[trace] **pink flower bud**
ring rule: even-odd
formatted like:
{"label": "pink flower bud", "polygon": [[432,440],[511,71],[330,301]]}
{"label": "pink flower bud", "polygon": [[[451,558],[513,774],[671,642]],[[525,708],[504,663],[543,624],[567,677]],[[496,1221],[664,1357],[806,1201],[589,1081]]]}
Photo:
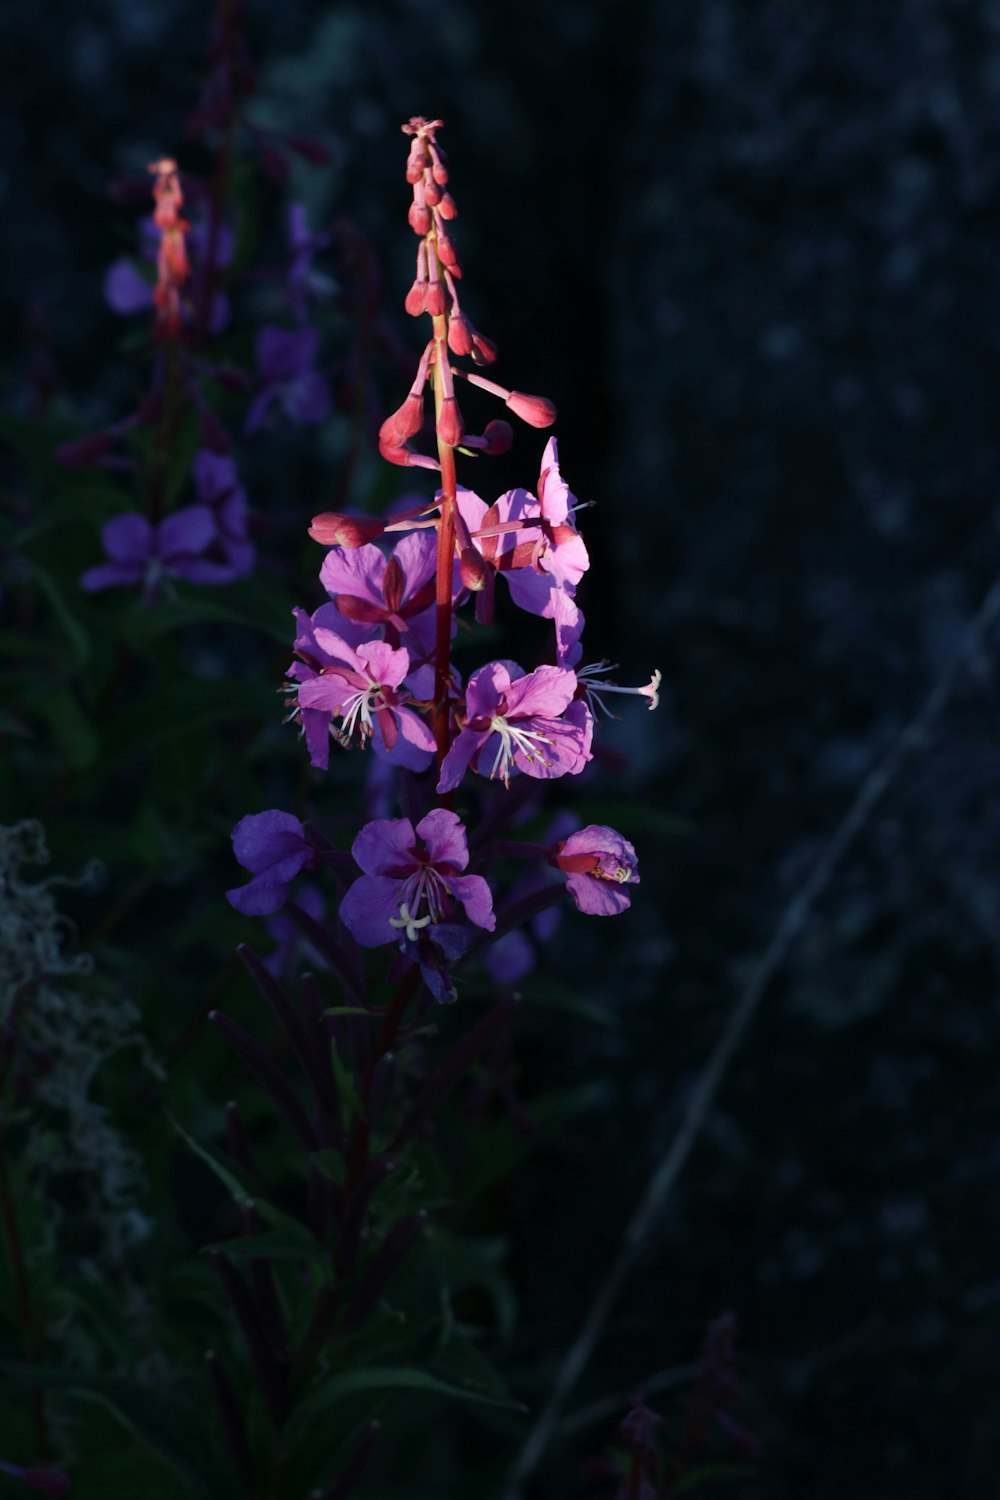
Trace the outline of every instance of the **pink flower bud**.
{"label": "pink flower bud", "polygon": [[450,239],[444,231],[438,228],[437,235],[437,251],[441,263],[454,271],[458,263],[457,253]]}
{"label": "pink flower bud", "polygon": [[420,181],[425,170],[430,168],[431,162],[419,139],[415,138],[411,145],[406,167],[406,181],[412,185]]}
{"label": "pink flower bud", "polygon": [[420,236],[424,236],[429,232],[431,221],[430,213],[425,204],[414,202],[410,205],[408,213],[408,221],[414,232]]}
{"label": "pink flower bud", "polygon": [[506,398],[505,404],[523,421],[535,427],[542,428],[552,425],[556,419],[557,413],[554,404],[546,398],[512,391]]}
{"label": "pink flower bud", "polygon": [[425,182],[424,187],[425,200],[429,207],[437,207],[441,200],[442,194],[442,190],[433,179]]}
{"label": "pink flower bud", "polygon": [[459,572],[462,585],[471,592],[478,593],[487,587],[493,568],[474,547],[468,547],[461,551]]}
{"label": "pink flower bud", "polygon": [[428,282],[415,280],[407,294],[404,304],[405,310],[411,316],[419,316],[428,310],[427,303]]}
{"label": "pink flower bud", "polygon": [[444,192],[441,196],[438,206],[438,211],[441,217],[446,220],[451,220],[457,217],[457,208],[453,199],[450,193]]}
{"label": "pink flower bud", "polygon": [[497,356],[497,347],[493,341],[476,332],[472,339],[473,346],[472,357],[475,363],[481,365],[493,364]]}
{"label": "pink flower bud", "polygon": [[432,163],[432,175],[435,182],[441,185],[447,184],[448,179],[448,173],[445,165],[446,159],[444,152],[434,142],[428,141],[428,149]]}
{"label": "pink flower bud", "polygon": [[493,420],[488,423],[482,436],[485,441],[481,451],[488,456],[497,456],[509,451],[513,441],[513,430],[508,422],[501,420]]}
{"label": "pink flower bud", "polygon": [[308,534],[313,539],[323,545],[330,546],[337,545],[352,550],[379,539],[383,534],[385,524],[379,520],[327,511],[313,518]]}
{"label": "pink flower bud", "polygon": [[428,285],[426,297],[426,310],[433,316],[440,316],[445,312],[447,305],[444,289],[440,281],[432,278]]}
{"label": "pink flower bud", "polygon": [[463,421],[457,401],[454,396],[444,398],[437,424],[438,437],[449,446],[456,446],[461,443],[464,431]]}
{"label": "pink flower bud", "polygon": [[448,345],[452,352],[459,356],[469,356],[473,349],[473,331],[468,321],[460,311],[453,311],[449,321],[448,334]]}
{"label": "pink flower bud", "polygon": [[423,395],[411,391],[398,409],[383,421],[379,431],[379,442],[389,447],[400,447],[411,437],[420,431],[424,418],[424,408]]}

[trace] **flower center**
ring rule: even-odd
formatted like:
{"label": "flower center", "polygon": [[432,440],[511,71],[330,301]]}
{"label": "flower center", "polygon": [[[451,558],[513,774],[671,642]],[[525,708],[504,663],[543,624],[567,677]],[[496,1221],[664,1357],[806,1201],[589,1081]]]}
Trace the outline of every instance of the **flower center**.
{"label": "flower center", "polygon": [[516,753],[520,752],[530,763],[539,760],[546,765],[552,764],[544,755],[540,747],[551,744],[551,740],[537,731],[531,731],[512,725],[503,715],[496,715],[490,720],[489,729],[498,734],[500,742],[488,779],[494,779],[499,775],[505,785],[509,784],[510,770]]}
{"label": "flower center", "polygon": [[[404,883],[400,894],[399,917],[389,919],[391,926],[405,932],[405,937],[414,942],[419,930],[442,919],[449,894],[448,885],[437,869],[428,864],[419,867]],[[423,916],[419,915],[422,906],[426,908]]]}

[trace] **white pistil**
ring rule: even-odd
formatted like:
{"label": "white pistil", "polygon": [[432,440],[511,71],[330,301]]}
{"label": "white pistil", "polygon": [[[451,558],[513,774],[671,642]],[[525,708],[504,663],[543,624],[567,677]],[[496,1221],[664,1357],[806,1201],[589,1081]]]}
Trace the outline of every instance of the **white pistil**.
{"label": "white pistil", "polygon": [[659,688],[662,678],[660,670],[655,670],[648,684],[641,687],[626,687],[599,679],[606,673],[616,668],[610,662],[602,661],[577,670],[577,679],[584,687],[588,700],[595,712],[600,710],[610,718],[617,718],[603,701],[602,695],[608,693],[635,695],[647,698],[650,711],[659,704]]}
{"label": "white pistil", "polygon": [[500,742],[489,776],[492,780],[499,774],[506,786],[509,782],[510,770],[516,752],[520,751],[528,761],[541,760],[544,765],[551,765],[552,761],[546,760],[540,749],[541,745],[551,745],[551,740],[540,733],[517,728],[500,715],[495,715],[490,722],[490,729],[498,734]]}
{"label": "white pistil", "polygon": [[419,930],[429,925],[433,921],[432,917],[428,914],[420,918],[410,914],[408,905],[405,901],[400,904],[400,918],[389,919],[389,925],[397,929],[404,930],[406,938],[411,941],[416,941]]}

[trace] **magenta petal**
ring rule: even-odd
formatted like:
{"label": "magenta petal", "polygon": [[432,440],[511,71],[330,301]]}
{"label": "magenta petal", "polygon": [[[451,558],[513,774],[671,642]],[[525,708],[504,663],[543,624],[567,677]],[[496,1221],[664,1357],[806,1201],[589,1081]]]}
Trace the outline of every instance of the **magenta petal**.
{"label": "magenta petal", "polygon": [[565,839],[559,852],[565,855],[586,854],[606,855],[610,857],[610,863],[634,874],[637,869],[637,859],[634,847],[625,837],[610,827],[592,824],[572,832]]}
{"label": "magenta petal", "polygon": [[462,904],[470,921],[487,931],[494,931],[496,924],[496,919],[493,910],[492,894],[486,881],[482,876],[470,875],[449,877],[448,884],[453,894]]}
{"label": "magenta petal", "polygon": [[515,721],[530,715],[554,718],[562,714],[573,700],[577,685],[576,676],[571,670],[552,666],[543,666],[510,685],[506,695],[508,704],[507,717]]}
{"label": "magenta petal", "polygon": [[234,855],[243,867],[255,873],[285,865],[294,860],[299,861],[288,875],[281,870],[281,878],[289,879],[310,859],[311,851],[305,840],[303,825],[295,816],[275,808],[256,814],[247,815],[233,828],[232,839]]}
{"label": "magenta petal", "polygon": [[203,448],[195,456],[192,467],[192,476],[196,492],[200,500],[208,506],[219,504],[233,492],[241,490],[233,458],[226,455],[218,454]]}
{"label": "magenta petal", "polygon": [[555,586],[554,580],[546,573],[538,573],[533,568],[526,567],[520,569],[504,571],[502,575],[506,581],[514,604],[523,611],[544,618],[552,618],[553,602],[552,596]]}
{"label": "magenta petal", "polygon": [[411,870],[417,868],[412,852],[416,839],[413,826],[408,818],[375,820],[361,828],[352,846],[352,857],[366,875],[379,876],[389,871]]}
{"label": "magenta petal", "polygon": [[399,904],[402,881],[382,876],[365,874],[361,876],[349,889],[340,904],[339,915],[358,943],[366,947],[375,947],[398,939],[400,930],[392,927],[391,922],[399,917]]}
{"label": "magenta petal", "polygon": [[152,552],[153,544],[153,529],[146,518],[137,513],[125,513],[114,518],[102,528],[102,542],[107,555],[116,562],[128,564],[144,564]]}
{"label": "magenta petal", "polygon": [[335,671],[327,671],[323,676],[310,679],[301,683],[297,695],[300,708],[311,710],[325,710],[327,714],[339,714],[345,702],[359,691],[357,687]]}
{"label": "magenta petal", "polygon": [[423,530],[409,533],[395,547],[392,554],[403,570],[405,581],[403,598],[405,603],[436,575],[436,532]]}
{"label": "magenta petal", "polygon": [[313,640],[330,662],[340,662],[349,666],[354,670],[366,676],[365,664],[353,647],[348,644],[340,635],[325,626],[313,624]]}
{"label": "magenta petal", "polygon": [[363,662],[373,681],[392,688],[398,687],[410,671],[410,659],[406,648],[394,648],[384,641],[365,642],[357,648],[357,656]]}
{"label": "magenta petal", "polygon": [[459,785],[472,757],[486,742],[491,736],[489,731],[478,732],[466,729],[459,733],[444,759],[436,789],[439,794],[452,790]]}
{"label": "magenta petal", "polygon": [[386,560],[380,549],[370,543],[355,549],[347,549],[337,546],[329,549],[320,571],[320,581],[330,595],[345,594],[360,597],[380,606],[384,605],[383,586]]}
{"label": "magenta petal", "polygon": [[216,536],[216,522],[211,510],[205,505],[193,505],[181,509],[166,518],[158,527],[156,550],[164,562],[169,562],[181,554],[196,554],[204,550]]}
{"label": "magenta petal", "polygon": [[469,679],[466,694],[466,707],[470,718],[491,717],[495,715],[501,697],[505,695],[511,684],[511,676],[506,663],[498,661],[490,663],[474,672]]}
{"label": "magenta petal", "polygon": [[449,863],[457,870],[465,870],[469,859],[466,833],[463,823],[455,812],[445,809],[433,809],[416,826],[416,833],[426,844],[431,864],[438,866]]}
{"label": "magenta petal", "polygon": [[416,713],[405,707],[386,711],[391,713],[398,732],[397,737],[390,748],[383,734],[380,714],[375,716],[379,732],[373,743],[375,752],[380,758],[408,770],[424,771],[431,762],[436,745],[432,734],[426,724]]}
{"label": "magenta petal", "polygon": [[553,593],[552,606],[552,617],[555,627],[557,665],[573,668],[578,664],[584,652],[580,643],[585,623],[583,614],[566,590],[556,589]]}
{"label": "magenta petal", "polygon": [[567,887],[578,909],[586,914],[604,916],[616,915],[627,909],[632,903],[623,885],[584,874],[574,874],[567,877]]}
{"label": "magenta petal", "polygon": [[316,768],[327,770],[329,762],[330,730],[330,718],[328,712],[315,711],[304,708],[300,712],[300,717],[311,764]]}

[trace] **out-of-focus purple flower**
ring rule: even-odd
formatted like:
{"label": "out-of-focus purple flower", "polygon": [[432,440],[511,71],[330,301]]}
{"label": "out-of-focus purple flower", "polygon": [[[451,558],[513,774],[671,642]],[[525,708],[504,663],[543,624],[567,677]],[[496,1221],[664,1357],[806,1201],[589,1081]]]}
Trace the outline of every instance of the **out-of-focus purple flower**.
{"label": "out-of-focus purple flower", "polygon": [[302,823],[292,815],[279,810],[269,810],[256,814],[246,815],[234,828],[232,836],[233,849],[237,861],[254,876],[248,884],[226,892],[227,899],[233,907],[247,915],[265,915],[278,911],[287,899],[291,881],[305,868],[312,867],[316,861],[316,852],[306,840]]}
{"label": "out-of-focus purple flower", "polygon": [[584,703],[572,701],[576,690],[576,675],[569,670],[545,665],[526,675],[515,663],[493,662],[475,672],[469,680],[466,696],[467,721],[444,759],[437,789],[440,794],[457,787],[467,766],[492,779],[498,776],[507,784],[514,769],[538,779],[549,779],[580,772],[591,758],[592,716]]}
{"label": "out-of-focus purple flower", "polygon": [[215,518],[207,506],[195,505],[177,511],[155,526],[139,513],[125,513],[109,521],[102,530],[102,541],[109,560],[85,571],[80,578],[80,586],[90,592],[114,586],[142,583],[147,598],[153,598],[163,576],[172,576],[194,582],[219,582],[218,565],[204,556],[216,534]]}
{"label": "out-of-focus purple flower", "polygon": [[247,576],[252,572],[255,561],[255,549],[248,536],[248,510],[245,492],[239,481],[233,458],[204,449],[195,456],[192,473],[195,489],[200,502],[212,512],[216,526],[216,547],[220,555],[220,563],[232,578]]}
{"label": "out-of-focus purple flower", "polygon": [[304,321],[310,297],[323,297],[329,295],[333,287],[331,279],[314,268],[313,259],[316,250],[329,245],[330,235],[314,233],[309,229],[306,206],[299,202],[293,202],[289,205],[287,223],[287,236],[289,259],[286,277],[286,287],[291,304],[297,315]]}
{"label": "out-of-focus purple flower", "polygon": [[[428,726],[409,705],[411,694],[402,684],[412,668],[406,648],[395,649],[383,641],[364,642],[356,650],[329,628],[312,626],[312,643],[323,656],[314,669],[305,661],[302,665],[315,674],[307,679],[301,667],[295,675],[299,680],[297,697],[313,765],[325,768],[328,761],[328,731],[332,720],[340,719],[340,729],[331,731],[346,748],[357,737],[362,743],[372,738],[377,751],[408,770],[424,770],[430,763],[436,743]],[[296,651],[304,654],[297,639]]]}
{"label": "out-of-focus purple flower", "polygon": [[446,809],[434,809],[415,826],[407,818],[372,821],[361,830],[352,847],[352,856],[363,872],[341,901],[340,916],[360,945],[372,947],[391,942],[417,942],[424,929],[440,924],[451,925],[459,907],[473,924],[492,932],[495,927],[491,892],[484,877],[464,874],[469,858],[465,829],[457,815]]}
{"label": "out-of-focus purple flower", "polygon": [[578,909],[588,914],[607,916],[620,913],[630,907],[630,898],[622,887],[639,882],[636,854],[632,844],[613,829],[600,825],[589,825],[550,846],[549,863],[567,875],[567,886]]}
{"label": "out-of-focus purple flower", "polygon": [[50,1500],[60,1500],[71,1493],[71,1483],[68,1477],[63,1471],[51,1468],[34,1467],[26,1468],[0,1459],[0,1472],[21,1480],[33,1491],[46,1497]]}
{"label": "out-of-focus purple flower", "polygon": [[388,559],[377,546],[369,544],[353,550],[331,547],[320,570],[320,580],[330,596],[337,619],[329,618],[329,626],[353,645],[381,638],[398,647],[404,640],[412,658],[426,657],[434,649],[435,607],[436,535],[428,530],[408,534],[399,541]]}
{"label": "out-of-focus purple flower", "polygon": [[[326,971],[330,967],[324,955],[313,947],[290,916],[279,910],[265,922],[267,933],[276,942],[276,948],[264,961],[268,969],[279,979],[292,977],[297,973],[300,961],[304,960],[310,968]],[[325,917],[325,902],[322,894],[315,886],[307,884],[296,891],[296,904],[320,923]]]}
{"label": "out-of-focus purple flower", "polygon": [[330,405],[329,389],[326,380],[315,368],[319,345],[319,331],[308,327],[294,331],[267,325],[259,331],[256,344],[256,363],[263,384],[247,415],[245,430],[251,436],[264,423],[275,404],[279,405],[290,420],[298,424],[315,424],[327,417]]}

